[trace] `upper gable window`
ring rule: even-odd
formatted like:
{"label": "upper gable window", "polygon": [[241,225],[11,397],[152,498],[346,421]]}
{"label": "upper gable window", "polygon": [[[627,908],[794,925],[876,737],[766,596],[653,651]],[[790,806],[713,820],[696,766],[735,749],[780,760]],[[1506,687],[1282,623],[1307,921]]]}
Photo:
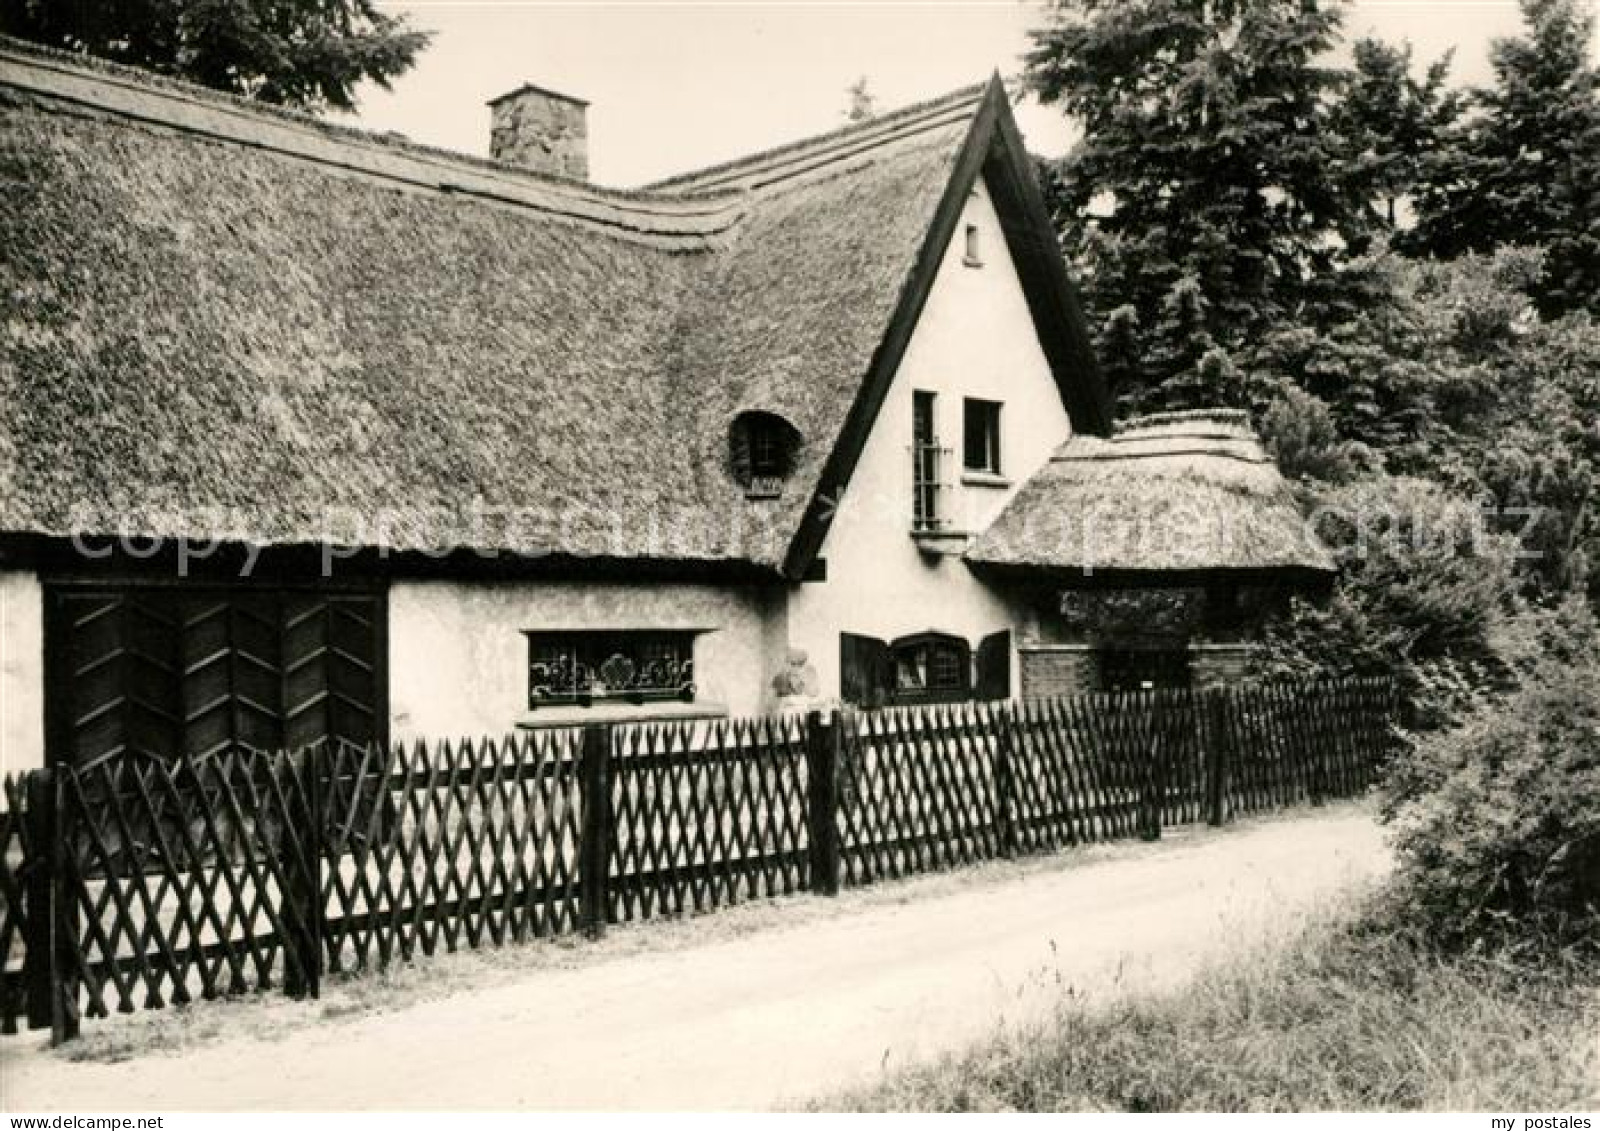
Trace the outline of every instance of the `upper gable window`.
{"label": "upper gable window", "polygon": [[781,494],[784,481],[792,473],[801,439],[797,430],[780,416],[762,411],[749,411],[736,417],[730,430],[730,463],[733,475],[750,498],[775,498]]}
{"label": "upper gable window", "polygon": [[1002,473],[1000,419],[1002,403],[967,397],[964,401],[964,425],[963,466],[966,471],[998,475]]}
{"label": "upper gable window", "polygon": [[970,267],[979,267],[983,266],[981,232],[977,224],[969,223],[965,225],[963,264]]}

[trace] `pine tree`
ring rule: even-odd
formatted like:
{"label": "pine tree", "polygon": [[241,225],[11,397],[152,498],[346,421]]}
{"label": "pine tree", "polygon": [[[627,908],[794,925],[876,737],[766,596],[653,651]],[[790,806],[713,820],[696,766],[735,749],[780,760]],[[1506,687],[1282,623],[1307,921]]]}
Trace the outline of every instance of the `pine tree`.
{"label": "pine tree", "polygon": [[1365,37],[1353,45],[1354,74],[1333,111],[1333,124],[1347,145],[1351,160],[1347,173],[1351,186],[1368,202],[1379,230],[1393,233],[1405,220],[1404,202],[1414,193],[1430,160],[1447,141],[1463,110],[1463,95],[1446,86],[1453,52],[1430,64],[1420,80],[1412,75],[1413,55],[1409,42],[1396,46]]}
{"label": "pine tree", "polygon": [[354,108],[354,87],[364,79],[383,84],[410,68],[431,35],[411,28],[403,17],[379,12],[377,0],[93,0],[84,3],[59,0],[0,0],[0,32],[65,50],[92,55],[178,77],[266,102],[317,110]]}
{"label": "pine tree", "polygon": [[1535,295],[1547,316],[1585,307],[1600,313],[1600,73],[1587,60],[1594,18],[1580,0],[1521,0],[1527,34],[1495,41],[1491,53],[1495,84],[1473,92],[1474,112],[1429,166],[1415,198],[1419,224],[1399,245],[1410,251],[1444,257],[1510,245],[1539,245],[1547,249],[1546,271]]}
{"label": "pine tree", "polygon": [[1033,31],[1026,69],[1027,82],[1044,103],[1061,107],[1081,122],[1085,137],[1056,169],[1053,198],[1067,253],[1076,263],[1094,324],[1121,335],[1137,325],[1142,347],[1136,356],[1113,348],[1107,369],[1126,408],[1182,407],[1217,397],[1197,374],[1198,361],[1209,354],[1217,373],[1265,327],[1314,316],[1314,299],[1345,248],[1370,228],[1369,213],[1349,182],[1345,146],[1331,119],[1330,105],[1346,75],[1323,64],[1341,25],[1339,0],[1055,0],[1049,25]]}

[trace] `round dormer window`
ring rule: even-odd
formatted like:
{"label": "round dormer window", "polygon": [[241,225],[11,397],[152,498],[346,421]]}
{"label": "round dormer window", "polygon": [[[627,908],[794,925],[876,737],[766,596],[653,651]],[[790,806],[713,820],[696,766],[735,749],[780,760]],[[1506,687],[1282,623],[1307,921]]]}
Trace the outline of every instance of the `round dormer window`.
{"label": "round dormer window", "polygon": [[747,411],[735,418],[730,429],[730,465],[734,477],[749,498],[773,498],[781,495],[784,482],[793,471],[801,440],[799,432],[786,420],[775,414],[762,411]]}

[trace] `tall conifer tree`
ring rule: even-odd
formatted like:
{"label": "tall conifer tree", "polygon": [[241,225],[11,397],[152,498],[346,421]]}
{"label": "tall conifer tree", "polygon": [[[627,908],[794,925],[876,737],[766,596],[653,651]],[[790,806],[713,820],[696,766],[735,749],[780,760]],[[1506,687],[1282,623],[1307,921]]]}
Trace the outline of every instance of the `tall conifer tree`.
{"label": "tall conifer tree", "polygon": [[1600,314],[1600,72],[1589,62],[1595,19],[1583,0],[1521,0],[1527,34],[1495,41],[1491,50],[1495,83],[1473,93],[1475,111],[1429,165],[1416,197],[1418,224],[1401,242],[1407,250],[1443,257],[1513,245],[1535,245],[1547,248],[1545,272],[1535,292],[1542,312],[1552,316],[1583,307]]}
{"label": "tall conifer tree", "polygon": [[1372,225],[1352,182],[1348,149],[1332,121],[1331,107],[1348,74],[1327,64],[1343,15],[1340,0],[1056,0],[1047,25],[1033,32],[1025,76],[1043,103],[1059,106],[1081,123],[1085,136],[1049,179],[1066,250],[1078,268],[1095,325],[1122,343],[1137,339],[1141,350],[1108,350],[1107,368],[1125,408],[1181,407],[1243,396],[1245,391],[1209,388],[1204,375],[1234,371],[1229,363],[1266,327],[1314,319],[1334,264]]}

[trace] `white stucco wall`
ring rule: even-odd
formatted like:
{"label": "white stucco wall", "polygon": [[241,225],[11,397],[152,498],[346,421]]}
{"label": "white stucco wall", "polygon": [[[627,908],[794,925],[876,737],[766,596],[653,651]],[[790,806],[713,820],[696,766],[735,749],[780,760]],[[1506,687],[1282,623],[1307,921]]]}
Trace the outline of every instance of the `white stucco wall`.
{"label": "white stucco wall", "polygon": [[[959,529],[980,531],[1026,480],[1070,434],[1070,422],[1034,328],[1024,293],[987,191],[981,184],[973,194],[943,260],[926,305],[821,551],[827,562],[827,581],[795,586],[789,611],[791,643],[807,651],[829,696],[839,693],[839,635],[847,631],[887,639],[929,629],[959,634],[975,645],[981,636],[1008,628],[1016,635],[1027,614],[1002,593],[983,584],[957,556],[933,557],[921,551],[911,537],[913,484],[912,435],[914,390],[934,391],[937,436],[946,448],[943,509]],[[963,400],[966,396],[1001,402],[1001,455],[1006,487],[962,483]],[[983,266],[964,265],[966,225],[978,227]],[[1014,653],[1012,689],[1019,687]]]}
{"label": "white stucco wall", "polygon": [[782,593],[774,590],[649,582],[632,583],[419,581],[394,583],[389,599],[390,717],[393,738],[411,740],[503,735],[527,714],[527,630],[705,629],[695,640],[697,699],[724,705],[732,715],[750,715],[768,710],[771,679],[783,663],[786,644]]}
{"label": "white stucco wall", "polygon": [[42,592],[36,575],[30,571],[0,570],[0,773],[33,768],[44,765]]}

